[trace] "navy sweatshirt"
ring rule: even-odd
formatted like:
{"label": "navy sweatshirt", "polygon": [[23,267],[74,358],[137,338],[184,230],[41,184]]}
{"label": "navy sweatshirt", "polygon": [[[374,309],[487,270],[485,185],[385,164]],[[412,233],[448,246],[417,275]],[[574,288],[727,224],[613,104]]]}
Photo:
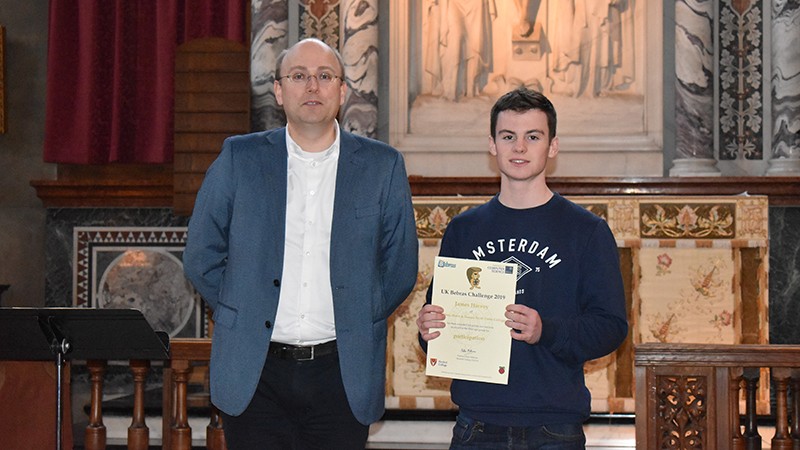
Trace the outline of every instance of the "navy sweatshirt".
{"label": "navy sweatshirt", "polygon": [[[449,224],[442,239],[440,256],[518,263],[518,274],[516,302],[537,310],[542,318],[542,337],[534,346],[521,341],[512,341],[508,385],[452,380],[451,398],[467,416],[489,423],[510,426],[536,426],[551,423],[578,423],[586,420],[590,412],[590,394],[585,385],[583,367],[584,362],[610,354],[625,340],[628,329],[618,252],[613,234],[604,220],[555,193],[546,204],[531,209],[513,209],[502,205],[496,196],[485,204],[458,215]],[[431,301],[430,287],[426,298]]]}

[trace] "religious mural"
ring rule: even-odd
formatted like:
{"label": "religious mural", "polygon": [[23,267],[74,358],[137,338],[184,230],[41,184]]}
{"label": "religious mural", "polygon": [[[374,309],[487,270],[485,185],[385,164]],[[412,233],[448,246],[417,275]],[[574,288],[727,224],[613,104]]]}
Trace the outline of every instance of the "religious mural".
{"label": "religious mural", "polygon": [[[598,151],[598,136],[613,150],[653,151],[660,145],[647,99],[661,97],[646,70],[659,71],[652,58],[661,54],[660,50],[646,57],[645,51],[660,42],[660,36],[645,34],[648,5],[634,0],[514,0],[418,0],[409,2],[409,69],[407,95],[399,92],[398,101],[408,98],[408,125],[394,145],[406,152],[424,144],[411,143],[404,138],[427,139],[445,136],[486,137],[491,106],[499,96],[517,87],[523,86],[543,92],[552,100],[559,115],[558,133],[565,151]],[[471,144],[458,142],[459,151],[484,152],[485,141],[473,140]],[[404,108],[392,108],[392,114],[402,114]],[[415,170],[415,160],[409,163]]]}
{"label": "religious mural", "polygon": [[486,0],[423,0],[422,27],[423,76],[421,93],[444,97],[449,100],[502,93],[516,86],[523,85],[557,95],[597,97],[603,95],[635,92],[631,85],[636,81],[634,48],[635,0],[576,0],[555,2],[523,0],[508,1]]}

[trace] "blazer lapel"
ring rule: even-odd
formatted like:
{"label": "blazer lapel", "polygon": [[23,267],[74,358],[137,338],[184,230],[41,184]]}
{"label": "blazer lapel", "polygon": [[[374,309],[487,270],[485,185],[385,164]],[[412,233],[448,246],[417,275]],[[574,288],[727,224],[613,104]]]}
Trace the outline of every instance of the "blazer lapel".
{"label": "blazer lapel", "polygon": [[266,142],[259,143],[258,161],[253,162],[260,169],[252,173],[257,174],[254,180],[246,180],[254,186],[253,194],[255,198],[251,199],[251,205],[262,205],[260,209],[261,222],[270,230],[270,242],[280,242],[280,251],[279,255],[283,255],[283,243],[285,230],[287,185],[287,154],[285,134],[285,127],[265,134],[264,138]]}
{"label": "blazer lapel", "polygon": [[[262,176],[260,177],[267,197],[281,203],[272,206],[285,211],[285,207],[287,187],[287,163],[288,153],[286,143],[286,139],[285,128],[281,128],[272,132],[268,133],[265,137],[267,144],[263,151],[259,153],[262,160],[259,165],[262,169]],[[279,192],[283,195],[274,195]]]}
{"label": "blazer lapel", "polygon": [[348,254],[347,248],[350,242],[348,234],[355,217],[354,210],[356,206],[357,197],[356,193],[362,186],[359,180],[361,173],[368,169],[364,160],[359,154],[363,145],[350,134],[342,130],[340,136],[340,151],[336,182],[333,214],[331,230],[331,252],[330,257],[331,265],[332,285],[336,283],[338,277],[334,274],[341,266],[339,258]]}
{"label": "blazer lapel", "polygon": [[[359,156],[359,152],[361,148],[361,143],[352,137],[352,135],[342,130],[340,134],[340,153],[337,174],[334,203],[333,220],[334,225],[339,224],[341,220],[347,221],[347,218],[342,216],[343,212],[352,208],[355,197],[356,190],[359,185],[358,180],[361,171],[366,170],[364,159]],[[336,238],[332,235],[332,241]]]}

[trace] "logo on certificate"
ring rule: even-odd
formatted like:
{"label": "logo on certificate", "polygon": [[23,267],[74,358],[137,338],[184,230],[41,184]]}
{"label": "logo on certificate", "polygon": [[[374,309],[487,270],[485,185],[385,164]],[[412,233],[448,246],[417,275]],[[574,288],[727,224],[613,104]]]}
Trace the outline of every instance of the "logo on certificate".
{"label": "logo on certificate", "polygon": [[436,366],[440,368],[446,368],[448,365],[448,360],[434,357],[429,358],[429,359],[431,367]]}
{"label": "logo on certificate", "polygon": [[480,273],[482,269],[479,267],[469,267],[466,271],[466,275],[470,285],[470,290],[476,289],[480,289]]}

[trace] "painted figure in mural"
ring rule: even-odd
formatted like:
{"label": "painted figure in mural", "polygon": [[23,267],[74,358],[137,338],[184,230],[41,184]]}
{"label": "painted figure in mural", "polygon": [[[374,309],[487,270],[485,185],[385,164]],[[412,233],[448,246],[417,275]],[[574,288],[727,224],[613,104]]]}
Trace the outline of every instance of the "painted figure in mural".
{"label": "painted figure in mural", "polygon": [[525,38],[530,36],[533,32],[534,28],[534,22],[530,19],[528,15],[530,0],[515,0],[515,4],[517,8],[518,16],[518,21],[514,29],[515,35]]}
{"label": "painted figure in mural", "polygon": [[[505,323],[512,338],[508,385],[453,379],[450,396],[459,408],[450,449],[513,448],[577,450],[585,447],[582,424],[589,416],[591,398],[584,379],[584,364],[614,351],[626,338],[628,328],[623,284],[615,238],[605,220],[548,189],[546,178],[547,162],[557,156],[559,144],[556,135],[556,112],[551,102],[539,92],[521,88],[501,96],[491,109],[489,151],[494,158],[501,175],[500,193],[487,203],[455,216],[447,227],[441,242],[440,256],[512,262],[519,264],[515,301],[505,307]],[[421,345],[427,349],[427,342],[440,336],[447,323],[447,312],[440,306],[431,304],[433,282],[425,304],[420,310],[416,321]]]}
{"label": "painted figure in mural", "polygon": [[593,96],[626,90],[634,80],[634,0],[570,0],[549,3],[554,9],[554,22],[551,33],[552,51],[552,67],[551,72],[552,92],[556,94],[575,96],[586,94]]}
{"label": "painted figure in mural", "polygon": [[426,54],[424,65],[425,71],[433,78],[431,93],[455,101],[462,97],[473,97],[479,95],[487,82],[487,78],[492,69],[492,22],[497,14],[494,0],[427,0],[425,17]]}
{"label": "painted figure in mural", "polygon": [[214,323],[210,368],[211,400],[221,411],[228,449],[364,449],[370,425],[384,413],[387,318],[409,295],[417,279],[418,246],[411,195],[402,155],[386,144],[349,133],[340,128],[336,118],[345,99],[344,66],[340,54],[320,40],[306,38],[277,56],[274,95],[286,114],[286,127],[226,139],[220,154],[206,174],[190,220],[184,258],[184,272],[212,310]]}

